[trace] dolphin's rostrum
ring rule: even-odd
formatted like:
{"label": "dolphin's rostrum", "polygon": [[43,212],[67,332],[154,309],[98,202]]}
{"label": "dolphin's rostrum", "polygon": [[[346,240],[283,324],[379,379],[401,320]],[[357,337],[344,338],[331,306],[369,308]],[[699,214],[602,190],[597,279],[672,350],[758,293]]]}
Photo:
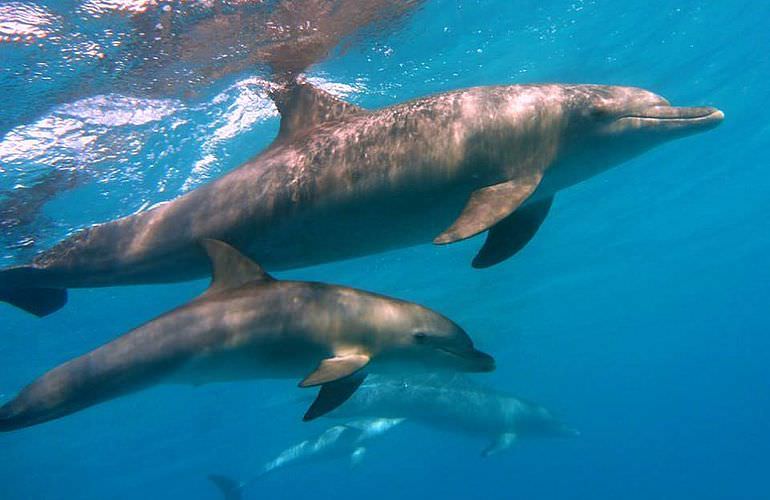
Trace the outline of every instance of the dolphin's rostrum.
{"label": "dolphin's rostrum", "polygon": [[722,121],[723,112],[711,107],[674,107],[658,95],[639,88],[564,84],[478,87],[436,95],[369,112],[300,81],[272,93],[282,115],[280,135],[268,149],[234,171],[175,200],[141,213],[84,230],[36,257],[30,265],[0,270],[0,299],[42,316],[65,305],[67,288],[181,281],[206,275],[208,263],[197,242],[206,237],[226,241],[270,269],[294,268],[433,241],[438,244],[455,242],[488,230],[487,240],[474,261],[476,267],[487,267],[507,258],[529,242],[548,213],[555,193],[669,140],[709,129]]}
{"label": "dolphin's rostrum", "polygon": [[12,400],[0,408],[0,431],[13,430],[61,417],[101,402],[163,382],[200,384],[209,382],[258,378],[303,378],[300,387],[321,386],[318,396],[305,415],[305,420],[316,418],[343,403],[364,380],[366,372],[409,372],[415,370],[489,371],[494,369],[494,358],[475,349],[470,338],[459,326],[439,314],[419,305],[345,287],[306,282],[277,281],[255,263],[221,241],[207,240],[202,243],[212,260],[213,276],[211,285],[202,296],[133,330],[110,343],[52,369],[26,387]]}

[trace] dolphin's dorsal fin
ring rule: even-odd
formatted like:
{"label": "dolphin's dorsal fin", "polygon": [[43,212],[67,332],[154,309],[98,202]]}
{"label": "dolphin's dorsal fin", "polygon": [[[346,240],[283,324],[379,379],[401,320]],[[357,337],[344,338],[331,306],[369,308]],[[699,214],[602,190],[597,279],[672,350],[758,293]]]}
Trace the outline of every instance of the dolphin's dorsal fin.
{"label": "dolphin's dorsal fin", "polygon": [[322,123],[338,120],[345,116],[363,112],[362,108],[344,101],[321,89],[316,87],[305,81],[297,80],[287,85],[269,90],[269,95],[276,105],[281,116],[280,128],[278,138],[285,138]]}
{"label": "dolphin's dorsal fin", "polygon": [[205,293],[207,294],[227,289],[232,289],[253,281],[270,281],[275,280],[256,263],[228,244],[218,240],[210,239],[200,241],[211,261],[212,273],[212,281]]}

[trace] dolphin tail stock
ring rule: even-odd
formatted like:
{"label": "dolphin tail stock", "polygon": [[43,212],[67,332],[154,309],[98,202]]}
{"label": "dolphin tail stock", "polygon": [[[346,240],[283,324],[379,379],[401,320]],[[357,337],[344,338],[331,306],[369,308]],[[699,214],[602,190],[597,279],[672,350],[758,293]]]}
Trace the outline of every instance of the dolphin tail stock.
{"label": "dolphin tail stock", "polygon": [[67,290],[62,288],[40,287],[34,285],[44,270],[31,266],[17,266],[0,270],[0,301],[8,303],[38,317],[44,317],[62,308],[67,302]]}
{"label": "dolphin tail stock", "polygon": [[241,492],[243,484],[231,478],[223,475],[213,474],[209,474],[208,478],[219,490],[222,494],[225,500],[241,500],[242,496]]}

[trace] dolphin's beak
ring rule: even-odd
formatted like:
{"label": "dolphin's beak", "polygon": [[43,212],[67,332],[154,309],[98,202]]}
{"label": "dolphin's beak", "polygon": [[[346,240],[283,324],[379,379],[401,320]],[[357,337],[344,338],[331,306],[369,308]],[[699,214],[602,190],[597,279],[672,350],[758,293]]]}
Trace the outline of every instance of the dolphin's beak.
{"label": "dolphin's beak", "polygon": [[461,359],[463,363],[463,368],[468,372],[489,372],[495,370],[495,359],[490,355],[472,347],[470,349],[456,350],[448,348],[440,348],[440,350],[451,355]]}
{"label": "dolphin's beak", "polygon": [[721,110],[711,107],[678,107],[662,105],[663,106],[652,106],[621,117],[616,120],[616,124],[626,129],[671,131],[696,132],[716,126],[724,119],[724,114]]}

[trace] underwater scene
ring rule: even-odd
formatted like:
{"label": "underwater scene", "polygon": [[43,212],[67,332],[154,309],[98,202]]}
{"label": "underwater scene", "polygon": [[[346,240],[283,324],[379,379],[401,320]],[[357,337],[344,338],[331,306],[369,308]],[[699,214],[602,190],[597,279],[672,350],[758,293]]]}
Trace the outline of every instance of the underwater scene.
{"label": "underwater scene", "polygon": [[770,499],[767,477],[770,449],[770,118],[770,3],[749,1],[457,0],[2,0],[0,12],[0,499],[38,499],[477,498],[504,499]]}

